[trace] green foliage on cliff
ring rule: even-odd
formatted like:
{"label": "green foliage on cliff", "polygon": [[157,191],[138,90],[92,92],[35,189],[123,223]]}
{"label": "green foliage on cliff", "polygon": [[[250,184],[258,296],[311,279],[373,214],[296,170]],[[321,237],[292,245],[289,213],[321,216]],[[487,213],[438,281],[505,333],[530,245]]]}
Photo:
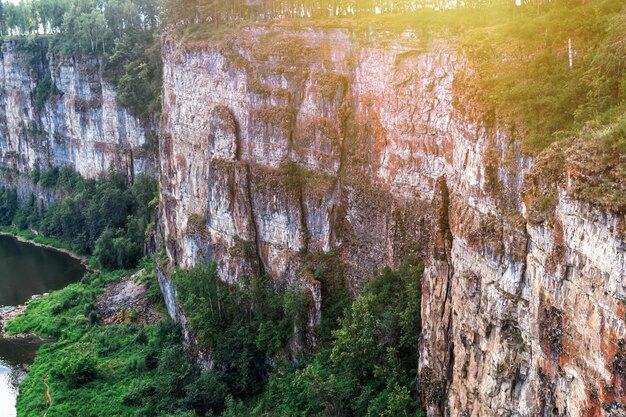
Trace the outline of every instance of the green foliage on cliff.
{"label": "green foliage on cliff", "polygon": [[[177,271],[174,277],[177,292],[193,333],[199,339],[199,348],[209,350],[217,378],[234,399],[221,405],[226,415],[247,416],[368,416],[394,416],[413,417],[421,415],[414,393],[421,319],[420,313],[422,264],[412,259],[407,259],[396,273],[387,268],[371,282],[353,304],[347,303],[340,288],[342,278],[333,256],[329,255],[307,256],[306,264],[314,271],[313,277],[320,285],[331,287],[337,298],[330,297],[322,306],[323,325],[314,332],[321,332],[315,354],[306,350],[304,339],[307,335],[306,316],[311,305],[300,291],[283,291],[270,281],[259,278],[244,281],[242,285],[230,285],[218,280],[215,264],[186,271]],[[229,415],[228,404],[238,412]],[[301,347],[297,352],[292,349],[297,345]]]}
{"label": "green foliage on cliff", "polygon": [[[466,31],[463,42],[463,50],[467,53],[472,73],[469,80],[470,89],[477,88],[485,102],[468,102],[469,106],[484,106],[486,111],[492,110],[499,121],[504,121],[517,130],[527,153],[538,153],[554,141],[571,136],[578,136],[581,128],[610,124],[623,116],[622,110],[626,104],[626,75],[624,67],[626,56],[626,22],[623,17],[626,7],[621,0],[603,0],[594,2],[557,2],[538,13],[533,10],[524,10],[488,27]],[[460,83],[458,88],[467,88],[468,84]]]}
{"label": "green foliage on cliff", "polygon": [[273,373],[265,392],[257,407],[269,416],[327,416],[331,415],[404,417],[421,415],[415,396],[415,380],[419,355],[418,348],[421,325],[420,309],[422,264],[408,257],[397,272],[387,268],[370,283],[339,321],[339,327],[334,331],[330,343],[322,346],[320,352],[298,366],[285,365]]}
{"label": "green foliage on cliff", "polygon": [[141,38],[141,42],[132,36],[125,35],[115,40],[113,50],[108,54],[105,66],[105,76],[113,82],[116,87],[117,99],[120,104],[129,109],[132,114],[144,119],[161,112],[161,103],[162,69],[160,36],[156,33],[149,33]]}
{"label": "green foliage on cliff", "polygon": [[457,100],[467,113],[475,114],[498,123],[499,129],[511,131],[513,138],[519,140],[523,152],[536,157],[536,163],[527,177],[524,193],[531,204],[529,212],[532,221],[542,221],[550,217],[556,205],[556,194],[568,171],[570,193],[580,199],[609,212],[622,213],[626,211],[626,82],[626,4],[619,0],[602,0],[593,2],[556,2],[537,13],[528,10],[486,27],[466,31],[463,38],[463,48],[468,58],[469,68],[465,76],[455,79]]}
{"label": "green foliage on cliff", "polygon": [[268,359],[284,353],[288,342],[294,335],[294,327],[301,331],[307,309],[307,301],[301,292],[294,290],[281,291],[273,280],[261,277],[243,278],[241,285],[230,285],[218,279],[216,263],[212,263],[207,267],[201,267],[186,271],[178,270],[173,279],[181,305],[188,318],[191,329],[200,342],[201,348],[210,352],[211,358],[221,370],[219,379],[226,384],[230,393],[239,397],[247,397],[259,393],[270,370]]}
{"label": "green foliage on cliff", "polygon": [[13,226],[20,230],[35,229],[46,237],[55,239],[65,244],[67,248],[79,254],[86,255],[93,254],[99,266],[108,270],[133,267],[143,255],[143,248],[146,228],[152,220],[154,208],[148,204],[156,197],[156,180],[146,175],[139,175],[130,187],[122,174],[110,173],[99,180],[84,179],[70,168],[52,168],[40,173],[39,184],[50,189],[63,198],[45,207],[32,196],[20,207],[17,204],[17,192],[13,189],[0,189],[0,226]]}
{"label": "green foliage on cliff", "polygon": [[44,107],[46,102],[50,99],[50,97],[57,93],[56,85],[51,78],[48,76],[40,80],[34,91],[34,96],[33,105],[36,112],[41,112]]}
{"label": "green foliage on cliff", "polygon": [[[213,24],[213,26],[230,25],[238,21],[266,21],[281,19],[291,19],[305,22],[307,24],[312,21],[327,20],[330,26],[332,21],[345,23],[348,19],[378,18],[390,16],[394,20],[402,20],[405,16],[412,20],[419,19],[423,12],[455,10],[464,13],[479,12],[483,14],[491,9],[503,10],[507,13],[514,13],[516,0],[483,0],[456,2],[450,2],[423,0],[408,0],[398,1],[376,0],[252,0],[212,1],[201,3],[190,0],[168,0],[168,15],[173,22],[201,25]],[[523,5],[536,12],[547,7],[552,2],[543,0],[524,0]]]}
{"label": "green foliage on cliff", "polygon": [[[34,52],[34,69],[49,71],[38,61],[45,60],[45,52],[51,52],[62,57],[70,57],[77,53],[103,56],[104,77],[114,84],[118,92],[118,101],[136,116],[145,119],[160,111],[161,66],[160,51],[160,26],[163,6],[161,0],[107,0],[103,1],[87,0],[23,0],[19,3],[0,3],[0,33],[17,41],[15,48]],[[53,92],[55,86],[48,73],[43,75],[33,93],[33,100],[36,110],[40,111]]]}

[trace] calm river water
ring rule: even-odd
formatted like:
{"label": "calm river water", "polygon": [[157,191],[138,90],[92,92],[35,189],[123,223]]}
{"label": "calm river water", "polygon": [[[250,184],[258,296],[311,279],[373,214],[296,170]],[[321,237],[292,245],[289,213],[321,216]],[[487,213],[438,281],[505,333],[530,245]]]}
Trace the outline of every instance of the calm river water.
{"label": "calm river water", "polygon": [[[70,283],[77,281],[84,274],[85,270],[79,261],[59,252],[20,242],[9,236],[0,236],[0,308],[22,304],[33,295],[43,293],[62,288]],[[25,367],[31,364],[34,359],[38,346],[37,342],[26,340],[12,340],[0,338],[0,417],[15,417],[15,400],[17,396],[17,387],[25,375]]]}

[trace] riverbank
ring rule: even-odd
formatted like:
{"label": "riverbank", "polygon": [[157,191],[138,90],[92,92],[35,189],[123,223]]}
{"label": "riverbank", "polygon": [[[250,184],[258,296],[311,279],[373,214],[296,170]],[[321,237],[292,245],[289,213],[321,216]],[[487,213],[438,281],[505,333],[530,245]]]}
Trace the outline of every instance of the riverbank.
{"label": "riverbank", "polygon": [[12,237],[21,242],[48,249],[64,254],[79,261],[86,270],[86,272],[92,273],[98,271],[90,264],[88,256],[79,255],[69,249],[60,241],[42,236],[31,230],[25,230],[21,231],[12,227],[0,226],[0,235]]}
{"label": "riverbank", "polygon": [[15,306],[0,306],[0,338],[12,340],[17,339],[34,339],[43,341],[48,340],[33,333],[18,334],[14,335],[7,333],[5,330],[6,325],[11,321],[15,319],[26,311],[28,303],[34,300],[47,296],[48,292],[43,294],[37,294],[32,296],[23,304]]}
{"label": "riverbank", "polygon": [[[147,259],[141,266],[143,270],[100,271],[76,283],[29,303],[27,310],[9,324],[8,331],[12,333],[29,332],[59,340],[42,346],[37,353],[37,359],[20,387],[16,406],[18,415],[41,416],[48,410],[47,392],[52,400],[48,414],[71,415],[156,415],[140,403],[141,399],[149,395],[140,391],[146,387],[152,393],[152,387],[166,391],[175,384],[163,380],[164,376],[181,368],[192,370],[185,356],[178,330],[167,320],[157,321],[163,314],[163,307],[156,298],[150,302],[143,300],[152,298],[150,292],[158,290],[153,261]],[[200,371],[195,369],[187,378],[200,375]],[[141,303],[150,303],[150,310],[145,310]],[[169,397],[159,392],[159,396],[167,399],[170,406]]]}

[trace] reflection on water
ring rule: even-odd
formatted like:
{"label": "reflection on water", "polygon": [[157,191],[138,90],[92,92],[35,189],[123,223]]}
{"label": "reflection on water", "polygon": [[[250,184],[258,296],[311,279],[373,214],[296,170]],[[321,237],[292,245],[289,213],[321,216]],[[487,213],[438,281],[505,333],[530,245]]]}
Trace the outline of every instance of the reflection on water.
{"label": "reflection on water", "polygon": [[9,236],[0,235],[0,306],[8,306],[22,304],[32,295],[39,294],[64,287],[70,283],[78,280],[84,274],[84,269],[80,262],[60,252],[20,242]]}
{"label": "reflection on water", "polygon": [[[65,287],[69,283],[77,281],[84,274],[84,269],[78,261],[60,252],[51,250],[20,242],[11,237],[0,235],[0,313],[12,305],[22,304],[33,295],[40,294]],[[0,335],[0,417],[16,417],[15,404],[19,384],[26,374],[25,367],[32,364],[39,344],[37,341],[20,339],[16,340],[4,339]]]}
{"label": "reflection on water", "polygon": [[17,396],[19,384],[26,375],[25,368],[25,364],[29,364],[33,361],[39,345],[37,341],[26,339],[13,340],[0,338],[0,417],[15,417],[15,400]]}

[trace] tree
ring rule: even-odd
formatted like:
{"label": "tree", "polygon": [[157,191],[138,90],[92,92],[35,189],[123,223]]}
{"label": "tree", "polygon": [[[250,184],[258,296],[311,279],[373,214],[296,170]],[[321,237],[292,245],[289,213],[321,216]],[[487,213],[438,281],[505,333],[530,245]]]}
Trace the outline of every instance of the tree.
{"label": "tree", "polygon": [[0,3],[0,35],[5,36],[7,35],[6,17],[5,12],[5,8],[4,4],[1,0]]}
{"label": "tree", "polygon": [[117,256],[113,241],[115,236],[115,233],[113,229],[107,228],[97,240],[95,246],[94,256],[97,260],[100,266],[106,269],[115,269],[117,265]]}

